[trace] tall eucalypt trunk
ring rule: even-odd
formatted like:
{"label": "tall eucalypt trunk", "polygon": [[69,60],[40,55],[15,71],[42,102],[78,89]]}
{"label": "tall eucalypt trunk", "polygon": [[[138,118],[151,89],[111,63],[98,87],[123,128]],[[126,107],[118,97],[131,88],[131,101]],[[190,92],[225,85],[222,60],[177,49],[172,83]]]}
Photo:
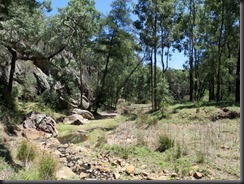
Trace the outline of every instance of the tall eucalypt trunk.
{"label": "tall eucalypt trunk", "polygon": [[107,76],[109,63],[111,57],[113,44],[114,43],[115,31],[114,29],[111,39],[110,38],[110,42],[108,54],[106,59],[106,63],[104,73],[101,80],[101,86],[98,90],[98,92],[96,96],[95,105],[95,111],[96,113],[99,107],[101,102],[104,89],[106,76]]}
{"label": "tall eucalypt trunk", "polygon": [[223,51],[222,44],[222,39],[221,41],[223,29],[224,23],[224,0],[222,0],[222,4],[221,17],[221,22],[219,34],[218,43],[218,62],[217,79],[217,90],[216,95],[217,99],[217,103],[219,103],[220,99],[220,94],[221,88],[220,90],[221,76],[221,67],[222,51]]}
{"label": "tall eucalypt trunk", "polygon": [[240,49],[239,47],[238,58],[237,62],[236,77],[236,91],[235,98],[235,102],[240,102]]}
{"label": "tall eucalypt trunk", "polygon": [[10,52],[12,56],[11,60],[10,73],[9,78],[8,85],[4,99],[5,97],[5,99],[9,98],[12,98],[12,94],[13,82],[15,70],[16,63],[17,57],[17,51],[14,49],[10,47],[7,47],[8,51]]}

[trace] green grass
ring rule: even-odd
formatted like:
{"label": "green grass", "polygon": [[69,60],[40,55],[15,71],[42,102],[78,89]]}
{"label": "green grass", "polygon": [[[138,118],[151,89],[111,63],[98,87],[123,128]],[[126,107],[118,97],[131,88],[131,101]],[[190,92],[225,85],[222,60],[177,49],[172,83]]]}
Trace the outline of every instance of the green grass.
{"label": "green grass", "polygon": [[59,136],[62,136],[67,135],[74,131],[80,130],[84,130],[88,131],[94,129],[102,128],[107,129],[111,129],[115,127],[122,121],[124,117],[122,116],[117,116],[119,117],[109,119],[105,119],[91,120],[86,124],[78,126],[63,124],[65,123],[58,123],[56,126],[58,130],[59,134]]}
{"label": "green grass", "polygon": [[161,170],[169,166],[167,162],[165,162],[164,155],[159,152],[155,152],[144,146],[136,146],[116,145],[104,145],[101,151],[103,152],[110,151],[112,154],[121,158],[131,160],[129,159],[138,160],[138,165],[145,165],[148,167],[145,169],[150,170]]}
{"label": "green grass", "polygon": [[38,112],[44,113],[50,116],[55,119],[60,117],[64,115],[55,111],[55,110],[44,104],[39,102],[30,102],[18,101],[18,109],[22,111],[23,113],[28,114],[28,113],[33,111]]}

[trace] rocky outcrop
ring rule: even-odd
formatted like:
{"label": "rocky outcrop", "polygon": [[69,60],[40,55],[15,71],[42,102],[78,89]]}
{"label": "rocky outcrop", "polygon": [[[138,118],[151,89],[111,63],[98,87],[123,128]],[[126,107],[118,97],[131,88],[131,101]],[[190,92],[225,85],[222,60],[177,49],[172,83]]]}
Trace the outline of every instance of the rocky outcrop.
{"label": "rocky outcrop", "polygon": [[58,132],[56,128],[56,124],[55,120],[51,117],[41,113],[36,112],[32,112],[28,114],[26,118],[22,123],[24,128],[27,129],[35,129],[39,131],[41,131],[52,134],[54,137],[58,136]]}
{"label": "rocky outcrop", "polygon": [[62,118],[63,120],[61,121],[65,124],[78,125],[82,125],[88,123],[88,119],[85,119],[82,115],[76,114],[72,114],[70,115],[63,118]]}
{"label": "rocky outcrop", "polygon": [[34,73],[33,71],[34,76],[35,76],[39,91],[39,94],[43,93],[46,90],[50,90],[50,86],[48,80],[48,76],[44,73],[39,68],[35,68]]}
{"label": "rocky outcrop", "polygon": [[[61,68],[58,66],[51,65],[48,61],[39,60],[37,61],[29,61],[17,60],[15,68],[13,83],[14,88],[18,90],[18,98],[29,100],[34,100],[37,95],[41,95],[45,91],[49,92],[56,94],[57,99],[52,99],[57,102],[60,109],[68,109],[77,108],[80,104],[80,95],[71,94],[72,89],[70,88],[68,84],[71,80],[76,87],[80,86],[80,82],[79,73],[71,67],[67,66],[65,68]],[[0,45],[0,87],[4,89],[8,85],[10,73],[11,56],[6,48]],[[82,108],[87,110],[90,106],[90,102],[93,98],[92,87],[87,83],[91,83],[90,79],[85,66],[84,67],[84,74],[82,83],[83,85],[84,92],[82,100]],[[74,96],[74,99],[70,98],[70,96]]]}
{"label": "rocky outcrop", "polygon": [[76,108],[72,110],[71,113],[72,114],[76,114],[81,115],[86,119],[90,120],[94,120],[96,118],[94,116],[90,111]]}

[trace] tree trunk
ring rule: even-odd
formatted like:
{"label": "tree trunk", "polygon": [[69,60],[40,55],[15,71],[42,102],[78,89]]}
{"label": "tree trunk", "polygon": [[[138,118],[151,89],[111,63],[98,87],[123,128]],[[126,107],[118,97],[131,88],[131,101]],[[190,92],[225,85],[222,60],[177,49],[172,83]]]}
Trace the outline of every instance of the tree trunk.
{"label": "tree trunk", "polygon": [[12,91],[13,83],[13,79],[15,71],[16,62],[17,58],[17,53],[13,48],[9,47],[8,46],[8,51],[12,54],[11,63],[10,73],[9,78],[8,86],[6,94],[8,97],[12,97]]}
{"label": "tree trunk", "polygon": [[153,78],[153,62],[152,51],[149,52],[151,52],[150,55],[150,68],[151,82],[151,94],[152,106],[152,110],[156,109],[155,108],[154,93],[153,94],[154,89],[153,91],[154,87]]}
{"label": "tree trunk", "polygon": [[194,32],[193,28],[195,23],[195,17],[194,12],[195,14],[194,10],[195,10],[194,0],[190,0],[190,16],[192,20],[191,19],[190,28],[190,48],[189,63],[190,67],[189,76],[189,80],[190,86],[189,84],[190,90],[190,96],[189,94],[190,98],[189,100],[192,102],[193,100],[194,82],[193,79],[193,60],[194,44],[194,35],[193,30]]}
{"label": "tree trunk", "polygon": [[217,90],[216,95],[217,99],[217,103],[219,103],[220,99],[220,92],[221,88],[220,90],[221,76],[221,66],[222,50],[222,44],[221,46],[222,42],[221,41],[223,28],[224,20],[224,0],[222,0],[222,4],[221,19],[221,25],[219,33],[218,49],[218,64],[217,79]]}
{"label": "tree trunk", "polygon": [[113,44],[115,33],[115,32],[114,30],[110,41],[110,42],[108,54],[106,59],[106,63],[104,73],[101,80],[101,87],[99,87],[97,97],[96,95],[95,108],[95,112],[97,112],[99,105],[100,105],[103,92],[105,84],[105,80],[108,72],[108,67],[111,55]]}
{"label": "tree trunk", "polygon": [[240,49],[239,47],[238,58],[237,62],[236,77],[236,85],[235,98],[235,102],[240,102]]}
{"label": "tree trunk", "polygon": [[155,111],[157,108],[157,79],[156,74],[157,76],[157,69],[156,71],[157,67],[157,50],[158,49],[154,48],[154,77],[153,82],[154,80],[153,84],[154,82],[153,87],[153,91],[154,103],[154,107],[153,111]]}

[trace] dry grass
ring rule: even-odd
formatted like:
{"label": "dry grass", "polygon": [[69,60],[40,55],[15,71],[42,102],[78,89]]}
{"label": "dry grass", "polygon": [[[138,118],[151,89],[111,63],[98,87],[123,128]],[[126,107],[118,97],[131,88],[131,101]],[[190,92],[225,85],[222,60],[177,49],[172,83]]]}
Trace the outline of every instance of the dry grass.
{"label": "dry grass", "polygon": [[[213,179],[236,180],[240,179],[240,118],[234,119],[223,119],[212,122],[209,117],[218,112],[219,108],[214,106],[206,107],[179,108],[175,111],[176,107],[170,106],[171,110],[170,119],[163,119],[157,123],[157,124],[146,129],[143,124],[139,126],[133,121],[129,121],[122,123],[111,133],[107,137],[107,143],[110,145],[119,145],[123,146],[127,145],[138,146],[146,146],[151,150],[155,150],[158,146],[158,140],[159,136],[166,136],[174,140],[177,146],[173,149],[171,149],[163,153],[165,161],[168,162],[169,168],[178,167],[176,170],[180,173],[182,177],[186,177],[188,173],[184,171],[185,163],[188,163],[189,170],[196,168],[195,170],[205,173],[205,179]],[[240,107],[229,107],[230,110],[238,110]]]}

